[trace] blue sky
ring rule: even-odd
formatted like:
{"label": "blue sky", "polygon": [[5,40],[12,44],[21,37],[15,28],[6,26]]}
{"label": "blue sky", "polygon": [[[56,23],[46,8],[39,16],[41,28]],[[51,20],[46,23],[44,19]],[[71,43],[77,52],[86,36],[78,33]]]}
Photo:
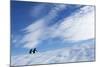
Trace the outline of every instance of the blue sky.
{"label": "blue sky", "polygon": [[[87,10],[84,10],[84,8],[82,13],[82,8],[86,7],[84,6],[86,5],[80,5],[64,4],[60,4],[48,3],[32,2],[13,1],[11,3],[11,39],[12,37],[11,44],[11,49],[12,55],[28,53],[29,49],[32,48],[36,47],[37,48],[39,52],[47,51],[49,50],[61,48],[65,47],[69,47],[73,45],[73,43],[76,43],[77,41],[73,42],[73,39],[76,40],[75,38],[69,39],[72,37],[68,37],[74,32],[70,32],[69,29],[73,29],[73,26],[72,28],[68,27],[68,31],[67,29],[67,26],[65,26],[66,28],[63,28],[63,30],[59,31],[60,30],[60,26],[64,23],[64,25],[68,23],[69,24],[73,23],[74,24],[78,23],[78,22],[62,22],[67,19],[67,20],[72,21],[68,19],[70,18],[71,16],[73,20],[74,16],[76,18],[77,13],[79,12],[79,16],[84,15],[85,13],[85,11],[88,12]],[[90,36],[89,38],[83,38],[83,40],[93,39],[94,38]],[[65,39],[68,34],[67,40],[65,40]],[[78,38],[78,41],[81,40],[81,37],[80,39]],[[92,8],[94,7],[92,6],[89,7]],[[90,9],[91,12],[92,9]],[[58,33],[59,32],[61,33]]]}

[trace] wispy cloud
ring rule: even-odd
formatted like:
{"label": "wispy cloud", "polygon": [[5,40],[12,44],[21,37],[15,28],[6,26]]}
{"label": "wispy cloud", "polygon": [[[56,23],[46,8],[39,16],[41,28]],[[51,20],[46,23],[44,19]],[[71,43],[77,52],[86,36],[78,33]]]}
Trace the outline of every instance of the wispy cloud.
{"label": "wispy cloud", "polygon": [[[60,16],[59,13],[66,9],[68,9],[68,5],[56,5],[56,3],[52,9],[51,8],[48,14],[29,25],[20,31],[24,34],[19,37],[12,35],[12,43],[16,43],[16,46],[21,46],[21,48],[26,48],[28,49],[36,47],[42,42],[40,41],[46,41],[46,39],[52,39],[57,37],[62,39],[61,40],[66,44],[64,45],[68,45],[64,42],[70,42],[68,41],[74,42],[73,45],[73,46],[61,48],[62,49],[56,49],[53,51],[50,50],[45,52],[37,52],[36,54],[32,55],[25,54],[13,56],[12,54],[11,61],[11,65],[25,65],[42,64],[60,63],[69,62],[86,61],[93,61],[95,60],[94,53],[95,48],[94,45],[94,26],[95,21],[94,16],[94,6],[86,6],[78,8],[77,10],[73,12],[69,15],[65,17],[62,18],[64,19],[59,19],[60,20],[56,22],[50,26],[47,24],[54,22],[53,19],[57,19],[58,18],[55,17]],[[42,7],[38,6],[38,9],[35,9],[36,15],[38,15],[38,11],[45,7]],[[40,7],[41,9],[39,9]],[[47,43],[46,45],[48,45]],[[20,49],[19,47],[18,49]],[[42,11],[41,12],[42,14]],[[35,60],[32,60],[33,59]]]}
{"label": "wispy cloud", "polygon": [[94,20],[95,22],[94,17],[94,7],[92,6],[88,6],[81,8],[77,11],[68,17],[64,18],[65,19],[60,21],[61,23],[62,24],[57,24],[52,26],[52,27],[47,28],[47,32],[45,33],[47,33],[49,37],[63,37],[65,41],[66,40],[70,40],[75,41],[84,40],[92,38],[94,38]]}
{"label": "wispy cloud", "polygon": [[[65,5],[59,5],[61,6],[56,5],[50,12],[47,16],[44,17],[33,23],[24,29],[24,30],[26,33],[21,41],[21,43],[24,43],[25,41],[25,43],[24,47],[27,48],[29,48],[36,47],[36,46],[39,42],[41,38],[41,36],[46,32],[44,30],[46,29],[46,25],[45,25],[47,21],[52,21],[50,20],[58,14],[56,13],[62,10],[67,6]],[[47,32],[48,32],[48,31],[47,30]]]}
{"label": "wispy cloud", "polygon": [[[65,47],[66,48],[58,49],[53,51],[51,50],[46,52],[38,53],[35,54],[33,55],[24,54],[26,55],[21,54],[23,55],[12,56],[11,59],[11,64],[12,66],[27,65],[42,64],[47,64],[58,63],[73,62],[88,61],[94,61],[95,60],[94,51],[95,50],[94,45],[94,39],[90,39],[92,40],[87,40],[83,42],[78,42],[77,45],[75,45],[69,48]],[[92,44],[90,43],[93,42]]]}
{"label": "wispy cloud", "polygon": [[94,7],[92,6],[87,6],[85,7],[79,9],[81,10],[79,10],[75,13],[68,17],[63,20],[65,21],[61,21],[63,22],[58,26],[57,30],[55,30],[53,31],[55,35],[52,36],[58,36],[56,35],[64,37],[66,40],[71,40],[75,41],[89,39],[90,38],[94,38],[94,21],[95,23],[94,16]]}
{"label": "wispy cloud", "polygon": [[21,40],[21,36],[19,35],[12,34],[11,37],[12,42],[11,43],[15,45],[12,45],[16,47],[20,46],[19,40],[20,41]]}
{"label": "wispy cloud", "polygon": [[71,15],[68,17],[67,17],[60,21],[58,22],[62,22],[60,24],[56,24],[50,27],[49,28],[46,24],[49,22],[52,22],[52,19],[54,19],[60,11],[64,10],[66,7],[66,5],[59,5],[58,7],[58,5],[54,7],[49,13],[49,14],[33,23],[24,29],[25,34],[22,40],[21,39],[21,43],[26,43],[23,46],[26,48],[33,48],[37,46],[41,40],[45,39],[46,38],[61,37],[65,40],[63,41],[69,40],[76,41],[89,39],[94,37],[94,8],[93,6],[89,6],[83,7],[79,9],[75,12],[71,13],[73,14]]}
{"label": "wispy cloud", "polygon": [[35,47],[39,42],[39,38],[40,38],[43,32],[44,24],[43,25],[44,20],[42,19],[30,25],[26,28],[24,29],[26,32],[26,33],[21,41],[21,43],[24,43],[25,41],[25,43],[24,47],[29,48]]}

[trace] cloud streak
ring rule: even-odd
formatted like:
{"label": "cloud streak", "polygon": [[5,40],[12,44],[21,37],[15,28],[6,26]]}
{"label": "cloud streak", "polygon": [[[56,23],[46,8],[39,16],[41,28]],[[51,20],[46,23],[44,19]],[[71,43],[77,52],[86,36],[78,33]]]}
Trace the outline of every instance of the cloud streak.
{"label": "cloud streak", "polygon": [[55,24],[50,27],[49,28],[46,24],[49,22],[52,22],[52,18],[53,19],[57,16],[59,12],[63,11],[63,10],[68,7],[65,7],[68,5],[56,5],[46,16],[40,19],[35,22],[34,22],[30,25],[24,29],[25,34],[21,41],[21,43],[26,43],[22,46],[24,46],[24,48],[33,48],[37,46],[40,42],[41,41],[47,38],[61,37],[65,40],[63,41],[70,40],[71,40],[75,42],[77,41],[89,39],[94,38],[94,6],[86,6],[81,8],[74,12],[69,16],[64,18],[65,19],[58,21],[62,23],[58,24]]}
{"label": "cloud streak", "polygon": [[[57,49],[52,52],[52,50],[40,53],[38,53],[33,55],[23,54],[25,55],[21,54],[23,55],[12,56],[11,59],[12,63],[11,61],[11,66],[27,65],[42,64],[50,64],[54,63],[52,64],[57,63],[61,63],[74,62],[89,61],[94,61],[95,60],[94,51],[94,44],[95,46],[94,41],[93,39],[89,39],[91,40],[87,40],[83,42],[79,42],[75,43],[78,45],[75,45],[69,48],[65,47],[61,49]],[[92,44],[90,43],[93,42]]]}
{"label": "cloud streak", "polygon": [[92,38],[94,38],[94,21],[95,23],[94,16],[94,7],[89,6],[85,6],[87,7],[79,8],[81,9],[72,15],[64,19],[64,21],[62,21],[62,22],[59,26],[55,32],[55,30],[53,31],[55,35],[53,36],[59,35],[57,36],[61,36],[68,40],[79,41],[80,40],[84,40]]}
{"label": "cloud streak", "polygon": [[44,35],[42,34],[46,32],[44,31],[46,27],[45,23],[48,21],[46,20],[51,21],[51,19],[55,17],[57,15],[57,11],[58,12],[62,10],[67,6],[65,5],[58,5],[60,6],[56,5],[49,13],[48,15],[44,17],[39,20],[38,20],[30,25],[23,30],[26,32],[26,33],[21,41],[21,43],[24,43],[25,41],[25,43],[24,47],[27,48],[29,48],[36,47],[36,46],[39,42],[41,38],[41,36]]}

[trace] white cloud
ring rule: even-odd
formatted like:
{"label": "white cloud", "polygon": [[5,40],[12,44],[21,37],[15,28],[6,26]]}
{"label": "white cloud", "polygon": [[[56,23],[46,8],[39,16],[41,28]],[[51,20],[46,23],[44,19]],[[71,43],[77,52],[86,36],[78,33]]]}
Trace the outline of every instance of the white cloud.
{"label": "white cloud", "polygon": [[36,17],[40,15],[41,15],[41,11],[45,8],[45,4],[39,4],[41,5],[36,5],[36,6],[31,8],[30,11],[30,15]]}
{"label": "white cloud", "polygon": [[80,9],[80,10],[73,14],[69,17],[65,18],[62,22],[58,27],[59,28],[55,29],[55,25],[53,29],[51,28],[53,31],[52,30],[53,35],[51,35],[55,37],[56,36],[60,36],[65,38],[65,40],[71,40],[75,41],[84,40],[92,38],[94,38],[94,22],[95,24],[94,15],[94,7],[90,6],[86,6],[88,7],[84,7]]}
{"label": "white cloud", "polygon": [[35,47],[38,43],[40,37],[43,32],[44,23],[43,25],[44,20],[42,19],[30,25],[23,30],[26,32],[26,33],[21,41],[21,43],[24,43],[25,41],[24,47],[26,48],[30,48]]}
{"label": "white cloud", "polygon": [[14,44],[12,45],[16,47],[20,46],[19,40],[20,42],[21,36],[20,35],[12,34],[11,37],[12,42],[10,43]]}
{"label": "white cloud", "polygon": [[[85,7],[80,9],[80,12],[76,13],[74,16],[70,17],[70,19],[69,19],[70,21],[65,21],[65,24],[66,24],[66,22],[69,22],[69,23],[71,22],[72,24],[71,24],[71,27],[69,28],[68,32],[65,33],[65,34],[63,34],[66,37],[66,35],[68,33],[68,36],[71,36],[71,38],[68,38],[68,39],[74,40],[74,41],[77,41],[77,40],[86,40],[86,39],[94,38],[94,23],[96,22],[94,21],[94,7],[88,6],[88,7]],[[68,19],[67,19],[68,20]],[[68,32],[69,32],[69,33]]]}
{"label": "white cloud", "polygon": [[94,53],[95,47],[94,49],[94,44],[95,43],[89,44],[95,40],[92,40],[90,41],[87,42],[87,41],[83,43],[77,43],[77,45],[75,45],[69,48],[65,47],[61,49],[57,49],[52,51],[52,50],[44,52],[39,53],[39,52],[33,55],[29,55],[29,54],[22,55],[12,56],[11,59],[11,64],[12,66],[27,65],[41,64],[45,64],[58,63],[72,62],[87,61],[94,61],[95,59]]}
{"label": "white cloud", "polygon": [[48,20],[49,21],[57,15],[57,11],[58,12],[62,10],[67,6],[65,5],[59,5],[61,6],[56,5],[55,6],[50,12],[47,16],[44,17],[33,23],[24,29],[22,30],[26,32],[26,33],[21,41],[21,43],[25,43],[24,46],[26,48],[33,48],[37,46],[40,40],[41,36],[45,34],[45,31],[44,31],[46,28],[45,24]]}
{"label": "white cloud", "polygon": [[57,12],[58,13],[63,10],[67,7],[67,5],[63,5],[59,4],[61,5],[55,5],[55,6],[49,13],[46,17],[45,19],[49,20],[57,16]]}
{"label": "white cloud", "polygon": [[48,27],[45,25],[48,21],[52,21],[52,18],[56,17],[58,12],[63,10],[63,8],[64,10],[66,6],[64,5],[59,5],[61,6],[56,6],[56,7],[52,9],[48,15],[33,23],[24,29],[24,30],[26,33],[21,41],[21,43],[25,43],[24,46],[26,48],[33,48],[37,46],[39,44],[40,40],[45,38],[52,37],[60,37],[64,38],[65,41],[68,40],[76,41],[85,40],[87,39],[94,38],[94,7],[92,6],[87,6],[79,9],[79,11],[77,11],[68,17],[66,17],[63,21],[62,20],[60,25],[55,24],[57,25],[55,25],[50,27]]}

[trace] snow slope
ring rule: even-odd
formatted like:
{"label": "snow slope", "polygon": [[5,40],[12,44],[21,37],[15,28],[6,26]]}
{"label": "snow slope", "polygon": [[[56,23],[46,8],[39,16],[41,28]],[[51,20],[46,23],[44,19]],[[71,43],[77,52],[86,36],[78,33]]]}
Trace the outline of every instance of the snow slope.
{"label": "snow slope", "polygon": [[28,54],[24,55],[12,56],[11,59],[11,66],[22,65],[27,65],[42,64],[46,64],[61,63],[73,62],[88,61],[94,61],[95,59],[95,45],[94,47],[95,43],[95,40],[94,39],[90,39],[88,40],[87,40],[75,43],[74,44],[72,47],[65,47],[60,49],[52,50],[44,52],[33,54],[35,55],[30,55]]}

